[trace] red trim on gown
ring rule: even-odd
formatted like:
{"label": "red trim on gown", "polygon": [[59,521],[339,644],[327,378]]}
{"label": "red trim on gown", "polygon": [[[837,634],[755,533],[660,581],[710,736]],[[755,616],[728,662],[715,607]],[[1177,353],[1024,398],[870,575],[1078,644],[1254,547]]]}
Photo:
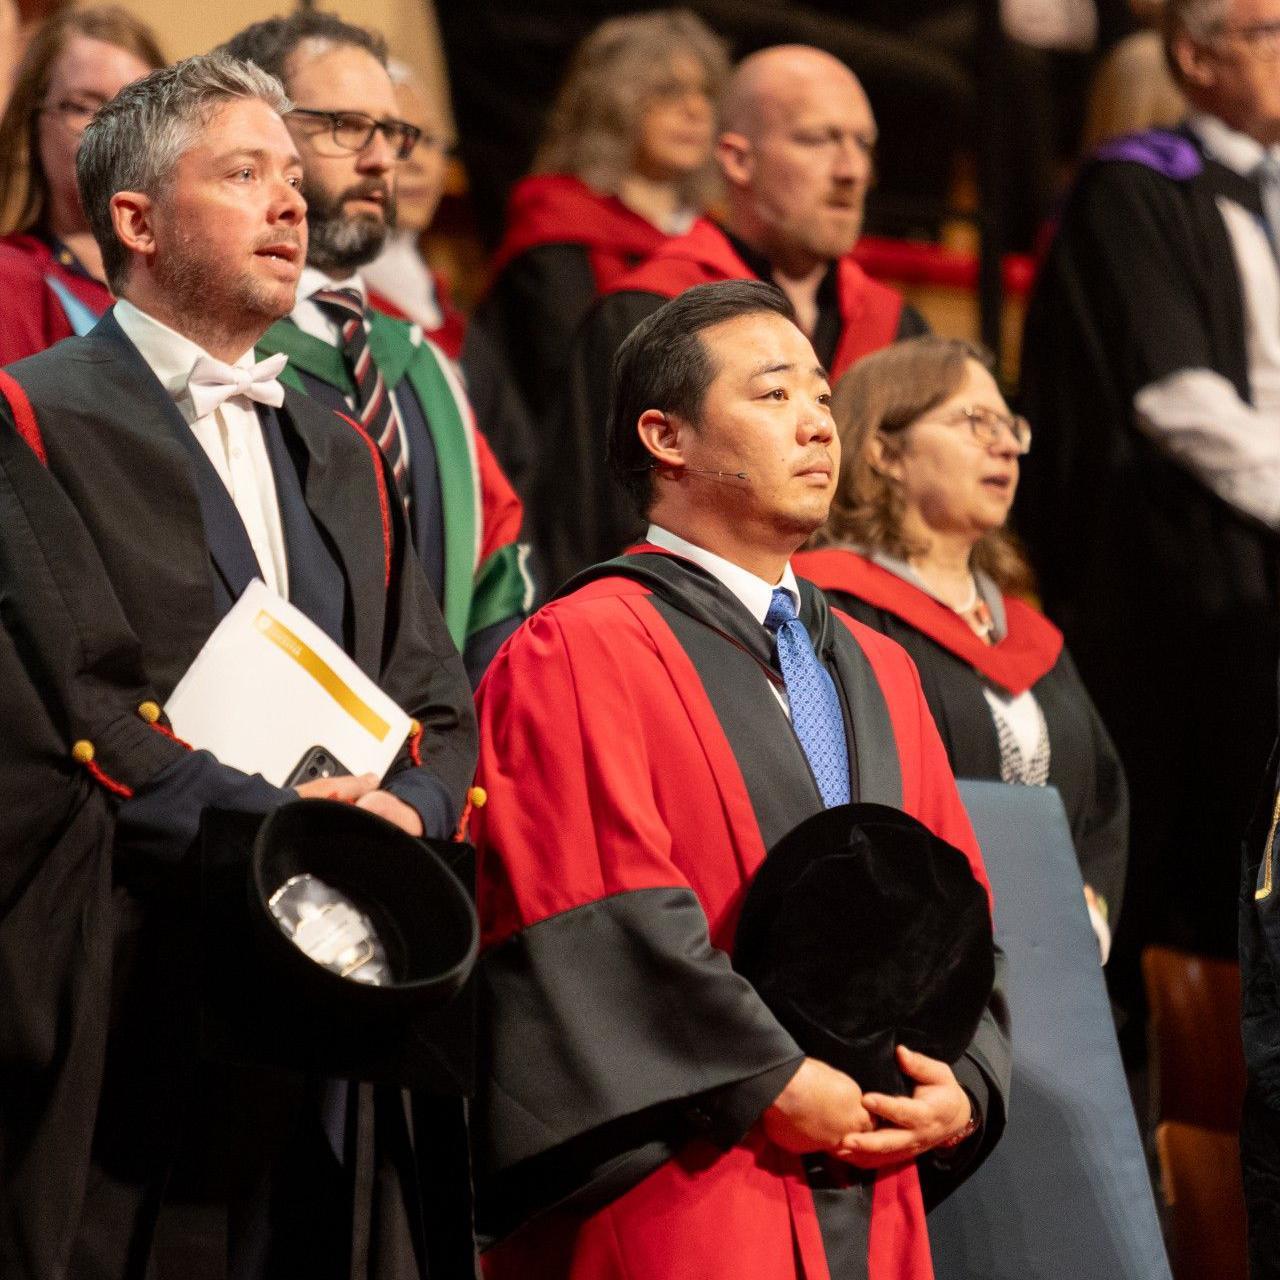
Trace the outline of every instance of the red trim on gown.
{"label": "red trim on gown", "polygon": [[14,233],[0,238],[0,296],[4,297],[0,311],[0,367],[37,353],[74,334],[73,329],[57,296],[46,282],[46,276],[53,276],[92,311],[101,316],[114,302],[113,296],[106,286],[61,263],[47,244],[37,236],[27,233]]}
{"label": "red trim on gown", "polygon": [[[650,292],[670,299],[694,285],[732,279],[756,279],[756,275],[739,256],[722,230],[706,219],[700,219],[685,235],[669,240],[642,265],[625,276],[609,292]],[[858,359],[893,342],[897,336],[903,304],[901,296],[891,288],[870,278],[849,254],[839,260],[837,275],[837,292],[842,325],[841,334],[832,363],[831,376],[836,378]]]}
{"label": "red trim on gown", "polygon": [[616,196],[600,194],[574,176],[563,174],[536,174],[522,179],[512,190],[508,204],[505,235],[492,260],[491,269],[493,279],[518,256],[534,248],[556,244],[580,245],[587,251],[598,293],[610,292],[639,259],[647,258],[671,237],[625,205]]}
{"label": "red trim on gown", "polygon": [[1008,633],[997,645],[987,645],[955,612],[919,588],[863,556],[849,549],[826,548],[798,553],[792,559],[794,571],[822,588],[840,591],[893,614],[922,633],[1014,696],[1025,692],[1053,668],[1063,649],[1063,633],[1038,611],[1016,597],[1003,596]]}

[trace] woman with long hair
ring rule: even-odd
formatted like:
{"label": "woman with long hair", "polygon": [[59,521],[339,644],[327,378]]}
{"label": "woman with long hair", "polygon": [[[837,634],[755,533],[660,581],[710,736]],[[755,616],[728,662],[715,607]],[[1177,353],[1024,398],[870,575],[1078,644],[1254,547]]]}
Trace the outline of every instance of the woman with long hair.
{"label": "woman with long hair", "polygon": [[794,560],[796,572],[821,586],[835,606],[901,643],[912,656],[956,777],[1058,787],[1066,807],[1086,888],[1086,896],[1104,960],[1120,905],[1127,858],[1128,804],[1124,774],[1113,745],[1065,649],[1060,631],[1028,602],[1033,580],[1020,549],[1005,524],[1017,488],[1020,458],[1031,446],[1031,426],[1011,414],[990,372],[990,358],[969,343],[929,336],[901,342],[858,361],[836,387],[832,406],[841,441],[840,475],[828,522]]}
{"label": "woman with long hair", "polygon": [[0,311],[0,366],[36,352],[74,333],[85,332],[111,304],[100,254],[80,205],[74,164],[81,134],[96,110],[127,85],[165,63],[154,36],[145,25],[122,7],[61,9],[34,34],[19,65],[9,102],[0,121],[0,289],[6,301]]}
{"label": "woman with long hair", "polygon": [[718,97],[730,70],[724,44],[689,10],[667,10],[610,19],[598,28],[578,48],[553,109],[530,175],[517,184],[510,197],[506,233],[493,261],[494,283],[476,319],[495,338],[534,416],[543,420],[561,382],[572,334],[596,297],[673,235],[685,232],[713,199],[716,178],[712,160]]}

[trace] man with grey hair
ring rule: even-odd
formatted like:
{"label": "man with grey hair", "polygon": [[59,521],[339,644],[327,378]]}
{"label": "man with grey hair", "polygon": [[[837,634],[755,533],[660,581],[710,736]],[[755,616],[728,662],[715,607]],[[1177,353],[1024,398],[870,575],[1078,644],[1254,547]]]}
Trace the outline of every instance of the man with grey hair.
{"label": "man with grey hair", "polygon": [[[370,775],[321,779],[281,789],[193,749],[135,790],[122,786],[114,859],[118,919],[115,1006],[82,1229],[69,1247],[73,1275],[142,1276],[161,1194],[175,1156],[195,1057],[190,999],[166,934],[194,927],[156,894],[188,852],[205,808],[263,813],[300,796],[336,796],[416,834],[446,838],[456,826],[475,759],[475,727],[465,675],[414,553],[387,463],[357,427],[279,383],[284,357],[254,363],[254,343],[292,307],[307,244],[301,162],[282,116],[290,105],[273,77],[224,55],[208,55],[152,73],[101,109],[85,132],[77,158],[81,197],[118,301],[92,332],[9,368],[19,388],[0,409],[0,431],[24,430],[23,397],[34,412],[49,470],[81,514],[142,654],[145,677],[163,702],[221,619],[256,577],[301,610],[418,723],[383,782]],[[297,1215],[289,1256],[315,1276],[347,1275],[353,1228],[338,1190],[325,1214],[309,1213],[296,1187],[276,1186],[273,1204]],[[284,1274],[280,1239],[238,1234],[233,1216],[229,1238],[236,1274]],[[103,781],[136,774],[114,734],[82,751]],[[315,1121],[311,1154],[302,1161],[314,1188],[326,1136]],[[236,1181],[263,1174],[264,1160],[234,1171],[229,1199],[248,1192]],[[169,733],[159,704],[147,701],[137,715]],[[335,1162],[332,1181],[338,1187],[350,1172]],[[316,1111],[302,1107],[299,1134]]]}
{"label": "man with grey hair", "polygon": [[1117,997],[1133,1012],[1140,997],[1137,959],[1151,941],[1230,956],[1235,950],[1239,848],[1276,725],[1276,675],[1280,646],[1280,21],[1280,0],[1168,0],[1165,41],[1170,67],[1193,110],[1179,128],[1130,136],[1108,144],[1089,162],[1069,199],[1031,300],[1023,345],[1021,407],[1036,429],[1036,447],[1024,461],[1015,517],[1033,553],[1047,610],[1055,616],[1123,759],[1133,804],[1131,888],[1109,971]]}

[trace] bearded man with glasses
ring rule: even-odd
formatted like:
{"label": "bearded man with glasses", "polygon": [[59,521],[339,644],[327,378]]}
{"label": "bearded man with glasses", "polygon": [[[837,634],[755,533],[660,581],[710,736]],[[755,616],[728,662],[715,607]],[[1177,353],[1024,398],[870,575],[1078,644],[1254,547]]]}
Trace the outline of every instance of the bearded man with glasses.
{"label": "bearded man with glasses", "polygon": [[393,319],[370,307],[368,288],[358,272],[377,257],[396,222],[396,171],[423,135],[417,126],[401,118],[381,36],[328,14],[303,11],[254,24],[230,40],[224,50],[279,77],[295,106],[287,120],[303,161],[309,237],[307,256],[292,314],[270,329],[258,345],[263,354],[285,353],[290,362],[281,380],[357,421],[388,458],[407,514],[416,550],[474,686],[500,645],[522,620],[531,594],[517,540],[524,517],[520,501],[476,424],[472,406],[452,365],[416,325]]}

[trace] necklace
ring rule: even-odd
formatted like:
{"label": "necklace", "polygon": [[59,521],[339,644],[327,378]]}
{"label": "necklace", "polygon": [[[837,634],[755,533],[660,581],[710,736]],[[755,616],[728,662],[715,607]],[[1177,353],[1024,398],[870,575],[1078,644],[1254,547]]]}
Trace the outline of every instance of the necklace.
{"label": "necklace", "polygon": [[950,606],[954,612],[962,615],[968,613],[975,608],[978,602],[978,591],[976,579],[973,574],[970,574],[970,593],[968,598],[963,604]]}
{"label": "necklace", "polygon": [[995,625],[990,610],[985,601],[979,599],[976,577],[970,573],[970,591],[968,599],[961,605],[949,606],[957,615],[961,617],[980,638],[989,641]]}

